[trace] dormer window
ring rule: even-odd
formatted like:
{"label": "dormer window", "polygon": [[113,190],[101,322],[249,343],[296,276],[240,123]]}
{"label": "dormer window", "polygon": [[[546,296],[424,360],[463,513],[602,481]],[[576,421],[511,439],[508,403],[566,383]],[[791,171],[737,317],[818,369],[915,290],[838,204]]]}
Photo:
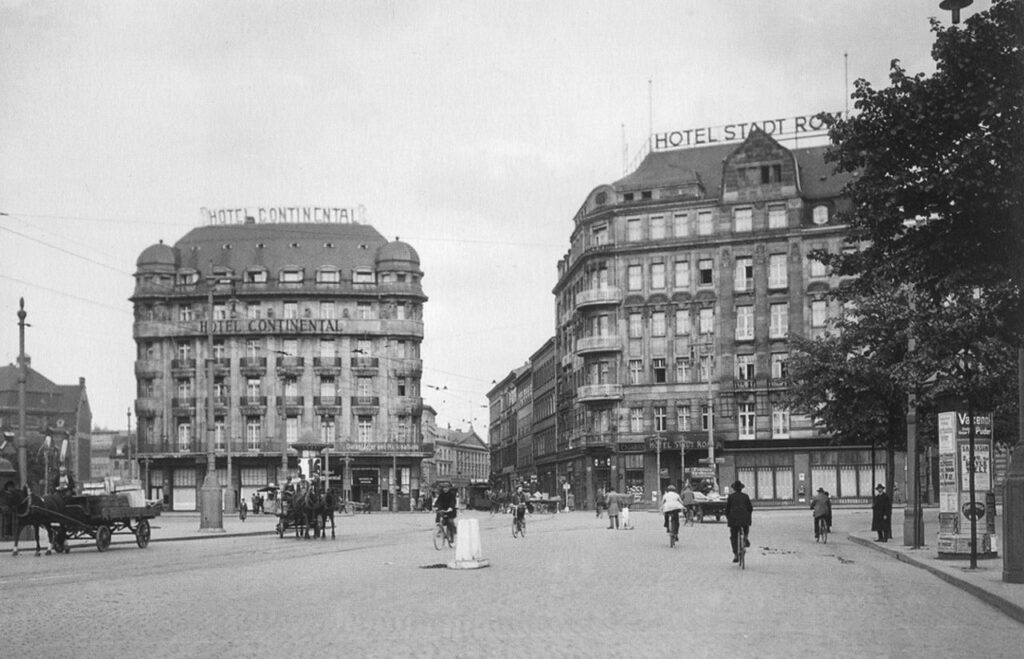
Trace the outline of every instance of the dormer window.
{"label": "dormer window", "polygon": [[819,225],[827,224],[829,220],[829,208],[825,205],[818,205],[813,208],[812,215],[812,220],[814,224]]}
{"label": "dormer window", "polygon": [[317,271],[317,283],[340,283],[341,279],[340,271],[333,268],[325,268]]}
{"label": "dormer window", "polygon": [[374,283],[374,274],[372,270],[355,270],[353,274],[353,283],[367,283],[371,284]]}
{"label": "dormer window", "polygon": [[189,286],[194,285],[198,282],[199,276],[198,272],[182,272],[177,275],[177,284],[180,286]]}
{"label": "dormer window", "polygon": [[261,269],[251,269],[246,271],[245,276],[245,283],[261,284],[266,283],[268,279],[268,274],[265,269],[259,268]]}
{"label": "dormer window", "polygon": [[295,283],[302,283],[303,279],[303,270],[300,268],[288,268],[281,271],[279,275],[279,281],[284,284]]}

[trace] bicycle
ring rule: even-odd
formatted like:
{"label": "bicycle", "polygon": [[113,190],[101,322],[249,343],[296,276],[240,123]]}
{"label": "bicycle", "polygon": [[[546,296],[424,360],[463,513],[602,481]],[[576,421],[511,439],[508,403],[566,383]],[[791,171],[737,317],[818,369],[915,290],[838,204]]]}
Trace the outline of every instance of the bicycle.
{"label": "bicycle", "polygon": [[675,514],[667,513],[669,520],[669,536],[670,548],[673,548],[678,541],[679,521],[678,512]]}
{"label": "bicycle", "polygon": [[433,535],[433,543],[436,550],[439,550],[447,544],[449,548],[453,546],[454,542],[453,534],[445,516],[441,515],[435,524],[435,529]]}
{"label": "bicycle", "polygon": [[816,542],[827,544],[828,534],[828,528],[827,519],[823,516],[815,518],[815,536]]}
{"label": "bicycle", "polygon": [[526,527],[525,517],[518,514],[518,510],[513,509],[513,523],[512,532],[513,538],[520,537],[525,537]]}
{"label": "bicycle", "polygon": [[744,529],[740,527],[737,533],[737,553],[736,553],[740,569],[745,569],[745,558],[746,548],[748,543]]}
{"label": "bicycle", "polygon": [[693,505],[689,505],[684,508],[684,526],[694,526],[695,513]]}

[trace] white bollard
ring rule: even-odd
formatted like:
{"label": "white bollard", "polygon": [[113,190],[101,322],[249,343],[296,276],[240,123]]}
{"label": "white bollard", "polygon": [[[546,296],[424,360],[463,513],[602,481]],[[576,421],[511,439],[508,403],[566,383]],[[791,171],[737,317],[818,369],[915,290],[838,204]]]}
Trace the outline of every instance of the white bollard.
{"label": "white bollard", "polygon": [[478,519],[459,519],[457,525],[457,531],[455,553],[455,560],[447,565],[451,569],[475,569],[489,566],[489,561],[482,557],[482,551],[480,539],[479,524]]}

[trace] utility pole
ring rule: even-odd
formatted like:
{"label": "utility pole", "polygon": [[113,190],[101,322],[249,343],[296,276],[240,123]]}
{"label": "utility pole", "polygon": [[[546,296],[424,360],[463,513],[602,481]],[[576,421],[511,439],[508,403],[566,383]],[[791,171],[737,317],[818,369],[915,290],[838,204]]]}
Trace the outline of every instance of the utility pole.
{"label": "utility pole", "polygon": [[127,448],[129,467],[129,480],[134,480],[134,462],[132,454],[133,442],[131,431],[131,409],[130,406],[127,410],[127,424],[128,444]]}
{"label": "utility pole", "polygon": [[16,443],[20,481],[22,486],[28,485],[27,443],[26,430],[26,396],[27,364],[25,352],[25,329],[26,325],[25,320],[27,314],[24,309],[24,298],[19,299],[19,310],[17,314],[19,321],[19,355],[18,360],[19,364],[18,377],[18,410],[19,428]]}
{"label": "utility pole", "polygon": [[214,394],[213,326],[213,290],[214,286],[213,265],[211,259],[209,274],[206,279],[208,291],[208,308],[206,324],[207,334],[207,350],[206,355],[207,377],[206,427],[207,461],[205,478],[200,490],[201,513],[200,524],[200,531],[223,532],[223,515],[221,486],[218,481],[215,464]]}

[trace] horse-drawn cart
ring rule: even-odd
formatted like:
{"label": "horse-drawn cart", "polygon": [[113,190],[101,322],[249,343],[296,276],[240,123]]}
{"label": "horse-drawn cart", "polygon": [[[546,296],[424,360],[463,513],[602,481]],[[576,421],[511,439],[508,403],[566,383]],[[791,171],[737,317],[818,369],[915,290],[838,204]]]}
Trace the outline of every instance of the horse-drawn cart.
{"label": "horse-drawn cart", "polygon": [[89,537],[95,540],[97,549],[102,552],[109,548],[112,535],[116,533],[133,533],[139,547],[144,548],[149,544],[151,533],[149,520],[159,515],[162,507],[160,503],[150,504],[141,498],[141,491],[106,494],[89,494],[68,497],[63,511],[48,511],[47,515],[58,527],[54,530],[53,546],[56,551],[66,553],[70,551],[69,540]]}

